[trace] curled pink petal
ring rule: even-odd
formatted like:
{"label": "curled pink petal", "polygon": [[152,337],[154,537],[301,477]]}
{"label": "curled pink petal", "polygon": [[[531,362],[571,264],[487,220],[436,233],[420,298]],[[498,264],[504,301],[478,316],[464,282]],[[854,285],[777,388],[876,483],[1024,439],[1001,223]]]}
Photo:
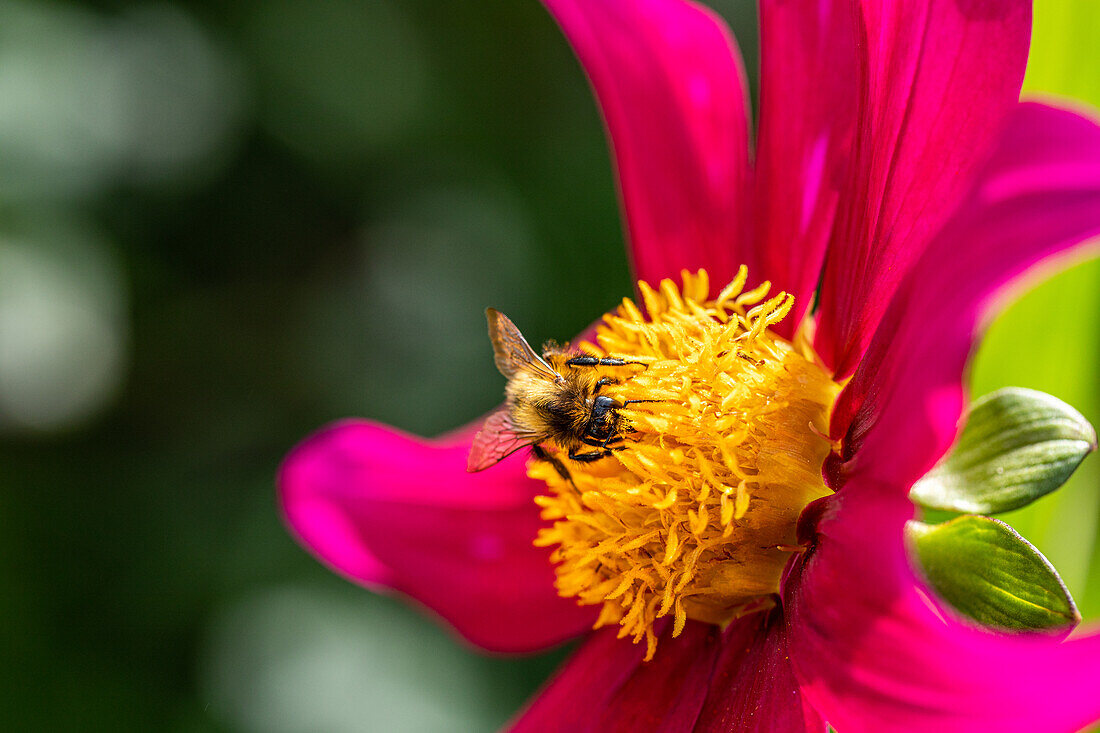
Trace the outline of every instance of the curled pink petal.
{"label": "curled pink petal", "polygon": [[746,261],[750,274],[771,280],[776,288],[795,294],[795,311],[775,328],[789,338],[812,302],[834,221],[839,194],[845,185],[858,106],[859,15],[856,3],[834,0],[760,0],[761,65],[760,105],[754,187],[757,246],[747,253],[756,257]]}
{"label": "curled pink petal", "polygon": [[1017,101],[1029,47],[1031,0],[931,0],[927,2],[888,2],[861,0],[867,58],[861,81],[863,90],[849,183],[843,199],[824,268],[816,349],[840,377],[851,374],[903,275],[956,207],[1002,125]]}
{"label": "curled pink petal", "polygon": [[722,635],[722,647],[710,683],[710,688],[695,728],[695,733],[822,733],[825,729],[824,721],[802,696],[790,662],[786,625],[779,610],[766,613],[754,614],[734,622]]}
{"label": "curled pink petal", "polygon": [[845,438],[840,490],[819,513],[814,549],[786,579],[784,601],[790,620],[791,657],[804,694],[839,731],[1073,731],[1100,717],[1100,696],[1091,680],[1100,679],[1100,636],[1092,635],[1068,643],[1049,636],[1000,634],[975,628],[941,605],[915,575],[903,541],[904,523],[914,515],[907,488],[941,456],[954,437],[963,402],[962,378],[976,331],[1008,284],[1038,263],[1100,233],[1100,127],[1080,115],[1038,104],[1023,104],[1011,116],[996,149],[960,209],[911,270],[899,288],[857,372],[841,396],[833,416],[834,436]]}
{"label": "curled pink petal", "polygon": [[1071,733],[1100,718],[1100,635],[1095,633],[1067,643],[1041,634],[994,633],[962,622],[951,610],[941,607],[915,575],[903,545],[903,528],[914,507],[892,487],[861,476],[852,478],[818,528],[817,547],[788,579],[785,601],[790,620],[790,653],[803,693],[837,730],[852,733],[903,731],[910,733],[1031,733],[1035,731]]}
{"label": "curled pink petal", "polygon": [[617,628],[606,628],[594,633],[571,658],[515,722],[512,733],[541,733],[545,731],[567,731],[579,733],[609,733],[634,731],[687,732],[692,730],[701,708],[720,645],[717,627],[689,621],[681,637],[671,638],[671,624],[664,623],[658,632],[661,636],[655,657],[650,662],[642,662],[646,646],[617,638]]}
{"label": "curled pink petal", "polygon": [[706,268],[719,288],[732,278],[749,245],[745,213],[748,175],[748,120],[745,79],[739,52],[723,23],[702,6],[679,0],[544,0],[575,50],[595,90],[611,141],[636,277],[654,283],[665,277],[677,277],[681,269]]}
{"label": "curled pink petal", "polygon": [[898,290],[860,366],[838,400],[831,422],[832,437],[843,438],[844,475],[865,474],[888,482],[902,494],[943,455],[955,437],[964,400],[962,383],[966,363],[979,328],[1012,282],[1039,263],[1055,255],[1071,253],[1074,246],[1100,234],[1100,126],[1077,114],[1039,104],[1021,104],[1010,118],[996,150],[955,217],[936,238]]}
{"label": "curled pink petal", "polygon": [[595,613],[557,595],[548,551],[531,545],[541,522],[533,498],[541,484],[527,479],[522,456],[506,459],[491,471],[473,474],[465,470],[471,430],[437,441],[421,440],[371,422],[351,420],[331,425],[305,440],[290,453],[279,471],[278,484],[285,519],[304,544],[333,569],[374,589],[390,588],[411,596],[443,617],[468,640],[489,650],[514,652],[540,649],[576,635],[592,625]]}

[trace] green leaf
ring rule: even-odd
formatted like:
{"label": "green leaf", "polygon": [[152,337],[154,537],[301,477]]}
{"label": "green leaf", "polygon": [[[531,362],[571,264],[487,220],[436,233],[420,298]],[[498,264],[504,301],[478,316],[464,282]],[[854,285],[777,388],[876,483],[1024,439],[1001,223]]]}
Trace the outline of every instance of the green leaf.
{"label": "green leaf", "polygon": [[1067,630],[1080,622],[1081,617],[1068,590],[1051,564],[1040,552],[1005,523],[988,517],[962,516],[940,525],[933,525],[912,521],[907,524],[907,534],[915,549],[926,576],[937,593],[961,613],[986,626],[1014,630]]}
{"label": "green leaf", "polygon": [[1097,447],[1095,430],[1076,410],[1051,395],[1023,388],[1004,388],[983,397],[973,404],[955,447],[945,460],[913,486],[909,495],[913,502],[925,508],[962,513],[989,514],[1017,509],[1058,488],[1066,481],[1088,453]]}

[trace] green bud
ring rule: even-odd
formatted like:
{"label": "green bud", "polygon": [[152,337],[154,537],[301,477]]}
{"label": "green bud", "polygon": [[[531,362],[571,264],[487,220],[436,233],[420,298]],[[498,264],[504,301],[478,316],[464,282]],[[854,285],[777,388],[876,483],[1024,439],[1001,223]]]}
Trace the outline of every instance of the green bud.
{"label": "green bud", "polygon": [[961,516],[943,524],[933,525],[912,521],[907,524],[907,536],[931,585],[939,595],[958,611],[983,625],[1001,629],[1020,630],[1052,630],[1067,631],[1080,622],[1081,617],[1068,590],[1051,564],[1039,551],[1002,521],[979,516]]}
{"label": "green bud", "polygon": [[1096,431],[1076,410],[1054,397],[1044,393],[1022,388],[1005,388],[980,398],[972,406],[955,447],[943,461],[911,488],[910,499],[925,508],[961,513],[990,514],[1017,509],[1058,488],[1066,481],[1088,453],[1097,447]]}

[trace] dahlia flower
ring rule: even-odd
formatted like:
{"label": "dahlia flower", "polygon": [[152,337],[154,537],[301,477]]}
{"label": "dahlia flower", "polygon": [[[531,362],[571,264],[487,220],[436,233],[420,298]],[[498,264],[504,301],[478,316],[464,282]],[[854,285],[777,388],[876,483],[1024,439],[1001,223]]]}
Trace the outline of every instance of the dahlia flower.
{"label": "dahlia flower", "polygon": [[432,610],[471,643],[496,652],[531,652],[588,633],[575,654],[513,723],[515,730],[823,731],[826,721],[839,731],[1072,731],[1100,718],[1100,636],[995,632],[970,623],[936,597],[916,568],[904,540],[905,524],[917,514],[907,492],[952,446],[965,405],[964,373],[978,333],[1009,292],[1038,267],[1082,252],[1081,243],[1100,234],[1100,127],[1079,113],[1018,99],[1031,35],[1029,0],[760,0],[760,106],[754,146],[740,54],[723,24],[709,11],[685,0],[545,0],[591,80],[609,132],[641,307],[628,298],[579,346],[591,355],[629,355],[646,366],[610,386],[664,401],[632,409],[626,447],[594,462],[567,463],[569,476],[518,453],[483,472],[467,473],[467,453],[481,421],[437,439],[421,439],[369,421],[349,420],[326,427],[290,452],[277,482],[287,522],[305,546],[338,572],[371,589],[400,592]]}

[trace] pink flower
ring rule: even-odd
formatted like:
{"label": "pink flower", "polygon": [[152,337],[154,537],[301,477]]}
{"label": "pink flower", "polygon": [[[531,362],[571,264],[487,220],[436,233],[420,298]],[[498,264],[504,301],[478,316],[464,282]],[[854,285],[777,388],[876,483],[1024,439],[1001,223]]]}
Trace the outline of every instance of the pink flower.
{"label": "pink flower", "polygon": [[[826,719],[840,731],[1072,731],[1100,718],[1100,633],[1061,642],[1045,636],[999,634],[969,626],[940,604],[915,573],[903,543],[903,525],[915,515],[907,489],[948,450],[965,403],[963,376],[977,334],[1005,295],[1028,273],[1100,234],[1100,128],[1076,113],[1018,99],[1029,43],[1031,3],[1026,0],[761,0],[761,109],[753,156],[741,60],[732,38],[712,13],[683,0],[545,0],[591,78],[612,140],[635,274],[651,282],[704,266],[720,287],[744,264],[795,296],[795,311],[776,328],[790,337],[819,291],[814,348],[837,381],[847,380],[831,416],[830,434],[843,447],[825,463],[832,494],[803,513],[799,531],[811,548],[790,560],[778,608],[718,627],[692,621],[676,639],[663,619],[655,659],[642,663],[644,650],[605,628],[593,634],[515,723],[516,730],[821,731]],[[399,591],[433,610],[472,643],[497,652],[541,649],[589,630],[597,611],[557,596],[548,550],[531,545],[541,522],[533,497],[544,489],[515,457],[479,474],[464,471],[475,424],[437,440],[422,440],[370,422],[353,420],[326,427],[293,450],[280,470],[279,487],[288,522],[304,544],[338,572],[373,589]]]}

